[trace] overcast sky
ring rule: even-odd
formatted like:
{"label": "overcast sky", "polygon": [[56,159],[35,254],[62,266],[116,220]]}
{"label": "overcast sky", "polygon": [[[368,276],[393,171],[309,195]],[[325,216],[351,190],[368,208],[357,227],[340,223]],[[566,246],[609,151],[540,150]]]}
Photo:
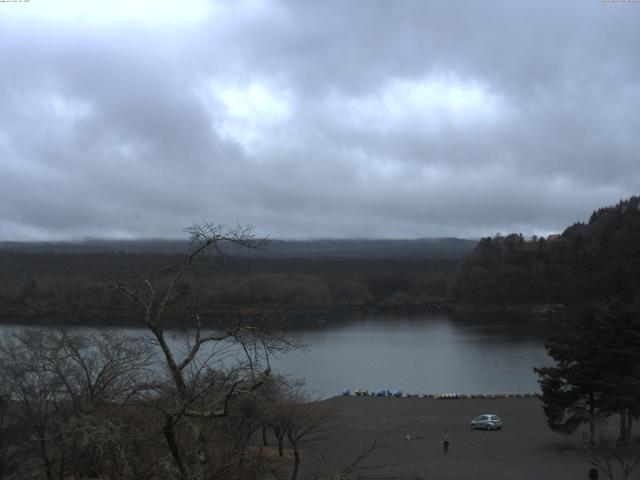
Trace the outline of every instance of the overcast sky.
{"label": "overcast sky", "polygon": [[258,232],[276,238],[370,237],[377,238],[458,236],[471,238],[515,231],[526,235],[556,232],[576,221],[586,221],[593,210],[640,192],[640,3],[591,0],[561,1],[404,1],[306,1],[32,0],[20,3],[0,0],[0,240],[44,240],[183,236],[182,228],[197,221],[254,224]]}

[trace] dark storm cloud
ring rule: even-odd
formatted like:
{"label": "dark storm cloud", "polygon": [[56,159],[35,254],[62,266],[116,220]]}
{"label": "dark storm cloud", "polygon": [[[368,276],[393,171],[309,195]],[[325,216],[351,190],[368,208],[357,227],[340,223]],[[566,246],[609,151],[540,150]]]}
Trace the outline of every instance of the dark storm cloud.
{"label": "dark storm cloud", "polygon": [[591,210],[639,192],[640,59],[638,55],[640,4],[605,2],[259,2],[194,2],[189,12],[178,2],[165,1],[137,11],[125,2],[97,3],[77,14],[73,2],[61,2],[57,11],[30,3],[31,12],[0,4],[0,167],[0,236],[4,239],[78,238],[88,236],[177,236],[184,226],[199,220],[252,223],[275,237],[356,237],[477,236],[499,232],[547,233],[588,217]]}

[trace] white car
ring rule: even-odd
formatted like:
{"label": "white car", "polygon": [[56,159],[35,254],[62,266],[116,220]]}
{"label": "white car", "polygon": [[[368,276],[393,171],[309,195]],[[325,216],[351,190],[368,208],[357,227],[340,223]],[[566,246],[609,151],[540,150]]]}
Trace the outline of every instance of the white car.
{"label": "white car", "polygon": [[502,420],[497,415],[493,414],[484,414],[476,417],[472,420],[470,425],[472,430],[473,429],[496,430],[500,430],[502,427]]}

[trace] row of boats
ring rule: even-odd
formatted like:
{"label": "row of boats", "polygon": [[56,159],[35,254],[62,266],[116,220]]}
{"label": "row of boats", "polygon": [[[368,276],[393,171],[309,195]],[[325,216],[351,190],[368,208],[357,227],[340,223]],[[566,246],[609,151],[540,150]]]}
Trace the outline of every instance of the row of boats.
{"label": "row of boats", "polygon": [[[370,391],[366,389],[354,389],[354,396],[380,396],[399,397],[403,397],[403,393],[402,390],[396,390],[392,391],[388,390],[383,390],[385,389],[375,391],[373,390]],[[348,396],[352,394],[349,389],[344,389],[342,395]]]}
{"label": "row of boats", "polygon": [[[480,398],[493,399],[509,398],[530,397],[536,397],[540,395],[538,392],[530,393],[515,393],[493,394],[467,394],[447,393],[425,394],[403,394],[402,390],[397,389],[392,391],[383,389],[377,390],[359,389],[355,389],[352,395],[366,397],[372,396],[375,397],[388,397],[423,398],[446,399],[476,399]],[[352,392],[348,389],[343,389],[342,396],[351,396]]]}

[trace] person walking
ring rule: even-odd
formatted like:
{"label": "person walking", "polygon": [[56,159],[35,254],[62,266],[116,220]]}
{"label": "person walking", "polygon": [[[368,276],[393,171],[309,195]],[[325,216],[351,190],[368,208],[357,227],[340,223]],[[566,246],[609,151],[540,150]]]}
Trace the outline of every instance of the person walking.
{"label": "person walking", "polygon": [[588,474],[590,480],[597,480],[599,475],[598,476],[598,471],[595,465],[593,465]]}
{"label": "person walking", "polygon": [[447,429],[443,430],[442,439],[443,450],[443,454],[447,454],[449,446],[449,439]]}

